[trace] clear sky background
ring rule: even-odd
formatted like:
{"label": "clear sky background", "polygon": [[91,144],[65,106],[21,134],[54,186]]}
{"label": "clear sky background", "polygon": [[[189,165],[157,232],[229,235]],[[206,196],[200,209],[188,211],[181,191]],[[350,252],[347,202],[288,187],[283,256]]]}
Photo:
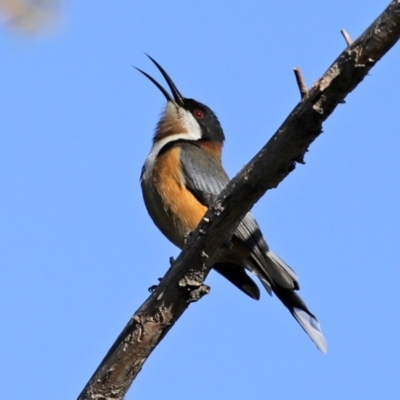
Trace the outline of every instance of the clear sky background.
{"label": "clear sky background", "polygon": [[[168,269],[168,258],[180,254],[156,229],[144,208],[139,183],[140,169],[150,149],[154,128],[165,103],[162,94],[131,66],[138,66],[165,84],[144,52],[153,56],[173,78],[181,92],[210,106],[218,115],[227,136],[223,159],[227,171],[232,177],[268,140],[300,99],[292,69],[299,65],[309,86],[319,78],[346,46],[339,29],[345,28],[354,39],[384,10],[389,0],[284,1],[187,1],[65,2],[53,33],[32,38],[17,33],[3,24],[0,29],[0,139],[0,355],[1,397],[5,399],[75,399],[133,313],[149,295],[147,290]],[[306,165],[298,167],[277,189],[267,193],[253,210],[272,249],[296,270],[300,278],[301,294],[320,321],[329,346],[328,355],[321,354],[279,301],[263,292],[260,302],[251,300],[214,272],[207,278],[212,293],[190,307],[150,357],[125,399],[308,399],[399,399],[400,203],[399,172],[400,124],[400,45],[396,45],[324,124],[324,131],[306,154]]]}

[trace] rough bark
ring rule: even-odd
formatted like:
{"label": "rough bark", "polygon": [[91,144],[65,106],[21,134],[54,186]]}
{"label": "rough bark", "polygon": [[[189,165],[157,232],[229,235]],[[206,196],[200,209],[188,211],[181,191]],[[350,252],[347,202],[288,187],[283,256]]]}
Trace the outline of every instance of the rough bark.
{"label": "rough bark", "polygon": [[190,304],[209,292],[203,282],[224,245],[229,245],[229,240],[238,223],[267,190],[274,188],[295,168],[296,162],[302,163],[305,153],[310,145],[322,131],[322,124],[334,110],[363,79],[380,58],[396,43],[400,35],[400,0],[390,2],[389,6],[360,37],[347,47],[307,93],[302,87],[302,99],[274,135],[256,156],[243,168],[218,197],[199,226],[189,239],[187,244],[176,261],[172,262],[168,272],[143,305],[138,309],[117,339],[80,395],[78,399],[122,399],[147,358]]}

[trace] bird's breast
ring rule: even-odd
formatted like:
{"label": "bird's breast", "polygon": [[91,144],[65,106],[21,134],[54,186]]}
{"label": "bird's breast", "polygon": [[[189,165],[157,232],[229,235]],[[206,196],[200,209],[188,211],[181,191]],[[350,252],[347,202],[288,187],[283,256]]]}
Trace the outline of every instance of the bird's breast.
{"label": "bird's breast", "polygon": [[156,225],[167,238],[178,247],[182,248],[187,234],[195,229],[207,210],[205,206],[201,204],[187,188],[185,184],[185,180],[181,170],[180,161],[180,154],[181,150],[177,145],[159,153],[155,161],[150,163],[145,163],[145,172],[142,177],[142,190],[145,204],[150,215]]}

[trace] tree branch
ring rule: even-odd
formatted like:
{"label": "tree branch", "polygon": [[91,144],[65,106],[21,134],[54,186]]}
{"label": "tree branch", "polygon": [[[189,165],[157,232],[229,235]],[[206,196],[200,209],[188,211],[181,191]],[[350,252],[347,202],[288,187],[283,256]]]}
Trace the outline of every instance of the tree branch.
{"label": "tree branch", "polygon": [[360,83],[379,59],[396,43],[400,35],[400,0],[390,2],[389,6],[360,37],[343,51],[322,77],[316,82],[265,146],[230,182],[219,196],[191,237],[178,258],[169,269],[165,276],[146,301],[136,312],[117,339],[80,395],[78,400],[89,399],[122,399],[149,355],[191,303],[202,297],[209,289],[203,282],[224,245],[228,245],[230,238],[238,223],[267,190],[274,188],[295,168],[296,162],[302,162],[308,147],[322,131],[322,124],[351,91]]}
{"label": "tree branch", "polygon": [[350,36],[344,28],[343,30],[342,28],[341,33],[343,36],[345,40],[347,45],[350,46],[353,42]]}
{"label": "tree branch", "polygon": [[307,86],[306,85],[302,74],[300,68],[296,67],[294,68],[294,72],[297,84],[298,85],[301,97],[302,98],[306,97],[308,94]]}

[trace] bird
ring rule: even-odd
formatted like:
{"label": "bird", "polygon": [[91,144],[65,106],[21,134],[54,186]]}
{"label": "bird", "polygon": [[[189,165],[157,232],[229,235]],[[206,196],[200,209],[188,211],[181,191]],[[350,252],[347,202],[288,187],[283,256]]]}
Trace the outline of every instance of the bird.
{"label": "bird", "polygon": [[[221,157],[225,136],[217,116],[208,106],[193,99],[184,97],[177,88],[172,79],[155,59],[148,56],[163,76],[170,90],[171,94],[149,74],[140,69],[136,68],[158,88],[167,100],[166,106],[156,127],[150,152],[142,168],[140,180],[144,202],[148,212],[154,223],[167,239],[180,249],[184,247],[188,234],[194,231],[217,196],[229,182],[229,178],[222,165]],[[305,303],[296,292],[299,290],[298,278],[295,272],[269,248],[253,215],[249,211],[238,225],[229,245],[222,252],[212,268],[219,273],[244,293],[257,301],[260,297],[260,289],[246,271],[256,276],[269,294],[275,294],[308,335],[322,353],[327,353],[327,343],[317,318],[310,312]]]}

